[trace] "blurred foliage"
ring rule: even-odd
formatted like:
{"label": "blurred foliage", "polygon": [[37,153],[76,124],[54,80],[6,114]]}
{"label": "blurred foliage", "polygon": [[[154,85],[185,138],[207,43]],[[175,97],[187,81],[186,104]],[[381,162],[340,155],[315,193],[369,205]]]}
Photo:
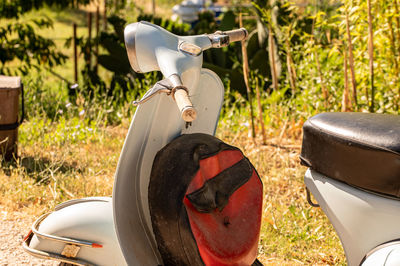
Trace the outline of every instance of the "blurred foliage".
{"label": "blurred foliage", "polygon": [[50,66],[59,65],[65,62],[66,56],[60,52],[56,52],[56,47],[54,42],[35,33],[35,28],[47,28],[52,27],[52,21],[46,17],[41,19],[34,19],[28,22],[20,23],[10,23],[3,27],[0,27],[0,53],[0,74],[14,75],[19,73],[14,73],[7,67],[7,63],[11,62],[18,59],[21,63],[17,71],[23,75],[27,75],[28,69],[32,66],[36,68],[43,64]]}
{"label": "blurred foliage", "polygon": [[[52,0],[0,0],[0,18],[5,18],[10,19],[10,22],[3,24],[0,28],[0,74],[13,75],[26,75],[31,67],[38,69],[42,65],[50,67],[63,64],[67,58],[65,55],[58,51],[56,46],[53,40],[43,37],[36,32],[37,29],[53,28],[53,21],[47,17],[37,18],[27,21],[20,21],[19,16],[34,9],[39,9],[45,6],[53,6],[60,8],[72,7],[77,4],[87,4],[92,0],[66,0],[62,1]],[[12,71],[7,65],[15,60],[19,60],[20,64],[16,71]]]}
{"label": "blurred foliage", "polygon": [[60,8],[74,7],[78,4],[84,5],[88,4],[92,1],[90,0],[43,0],[0,0],[0,17],[5,18],[17,18],[21,15],[34,9],[39,9],[45,6],[56,6]]}
{"label": "blurred foliage", "polygon": [[[398,2],[372,0],[374,44],[375,88],[377,93],[371,98],[371,78],[369,72],[367,6],[364,1],[341,1],[327,0],[300,5],[288,0],[253,0],[251,6],[237,6],[216,19],[212,13],[199,13],[199,22],[192,27],[152,15],[134,12],[136,19],[125,9],[108,17],[108,31],[101,32],[98,38],[93,38],[90,42],[84,37],[78,39],[81,54],[88,60],[87,49],[89,45],[93,51],[96,44],[100,45],[99,65],[111,73],[100,77],[92,63],[83,67],[80,89],[76,91],[70,89],[71,101],[74,102],[79,94],[89,98],[106,98],[114,108],[136,98],[162,77],[160,73],[137,74],[131,68],[126,54],[123,37],[123,29],[128,22],[145,20],[158,25],[178,35],[186,35],[210,33],[220,30],[228,30],[239,27],[238,22],[239,12],[244,16],[244,25],[250,33],[246,43],[250,69],[250,83],[253,91],[257,85],[261,90],[262,105],[265,112],[264,117],[268,122],[271,104],[277,104],[297,118],[303,119],[318,112],[327,111],[341,111],[343,107],[343,91],[347,87],[351,95],[350,111],[367,111],[373,100],[377,107],[374,111],[397,113],[400,103],[400,61],[400,27]],[[0,71],[7,74],[7,64],[17,59],[24,63],[20,65],[19,70],[23,75],[32,66],[36,68],[44,64],[50,66],[64,63],[65,57],[60,53],[56,52],[54,43],[35,34],[35,28],[51,27],[52,22],[45,18],[39,18],[24,24],[11,22],[0,30],[0,38],[3,44],[0,48]],[[228,104],[240,103],[241,108],[246,105],[245,88],[242,73],[241,43],[235,43],[221,49],[210,49],[204,52],[204,67],[212,69],[219,75],[229,89],[231,98]],[[348,82],[346,86],[344,67],[344,50],[349,55],[349,43],[346,27],[346,12],[348,13],[350,34],[353,48],[356,91],[357,95],[353,98],[351,67],[347,61]],[[276,66],[279,70],[277,92],[272,85],[269,39],[271,33],[277,50]],[[121,7],[127,7],[129,2],[120,1]]]}
{"label": "blurred foliage", "polygon": [[[280,62],[282,66],[282,72],[279,81],[279,91],[283,92],[284,97],[277,99],[277,104],[288,109],[295,117],[304,119],[316,113],[326,111],[341,111],[345,109],[353,111],[369,111],[373,101],[376,112],[398,113],[400,101],[399,93],[400,89],[400,53],[400,34],[399,7],[397,1],[382,1],[372,0],[373,36],[374,80],[375,96],[371,97],[371,76],[369,68],[370,59],[368,53],[368,10],[366,1],[341,1],[325,0],[303,5],[297,4],[292,1],[263,1],[259,0],[252,3],[265,28],[271,27],[278,46]],[[262,73],[255,67],[251,66],[251,71],[261,74],[267,85],[263,93],[264,97],[271,99],[273,95],[268,71]],[[344,109],[343,95],[346,88],[349,92],[350,106]],[[355,65],[351,66],[349,58],[350,51],[348,46],[351,41]],[[253,46],[255,35],[252,31],[248,41],[248,46]],[[351,70],[353,67],[355,76],[355,90],[353,91]],[[346,12],[348,14],[350,41],[347,34]],[[270,108],[265,108],[266,121],[270,115]],[[277,20],[273,20],[273,11],[278,11]],[[263,106],[267,107],[271,104],[264,101]],[[347,61],[344,60],[344,53],[347,53]],[[347,73],[345,73],[345,64],[347,64]],[[257,85],[252,80],[253,88]],[[293,77],[294,85],[289,79]],[[345,81],[345,74],[348,78],[348,82]]]}

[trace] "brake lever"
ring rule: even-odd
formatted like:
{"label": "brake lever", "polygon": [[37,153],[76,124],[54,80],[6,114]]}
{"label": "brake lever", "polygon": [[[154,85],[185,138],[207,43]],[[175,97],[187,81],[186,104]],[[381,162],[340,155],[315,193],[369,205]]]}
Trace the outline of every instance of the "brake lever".
{"label": "brake lever", "polygon": [[136,100],[131,103],[135,106],[137,106],[146,102],[150,99],[156,95],[161,93],[165,93],[168,95],[170,95],[173,87],[169,79],[164,79],[155,83],[153,87],[146,92],[140,100]]}

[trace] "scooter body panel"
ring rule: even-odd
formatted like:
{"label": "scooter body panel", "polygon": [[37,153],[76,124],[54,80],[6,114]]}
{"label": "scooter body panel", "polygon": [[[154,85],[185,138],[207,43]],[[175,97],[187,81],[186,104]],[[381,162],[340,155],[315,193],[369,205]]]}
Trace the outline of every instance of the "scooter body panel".
{"label": "scooter body panel", "polygon": [[[95,197],[69,201],[57,206],[55,211],[45,218],[40,224],[38,231],[45,234],[56,236],[66,237],[86,241],[90,241],[102,245],[102,248],[95,248],[82,246],[77,254],[76,258],[87,262],[94,265],[126,265],[118,241],[114,227],[113,222],[112,201],[110,197]],[[29,248],[50,253],[61,255],[66,244],[64,243],[44,238],[34,235],[29,244]]]}
{"label": "scooter body panel", "polygon": [[113,198],[114,221],[119,242],[128,265],[158,265],[162,262],[153,233],[147,199],[149,179],[154,158],[157,152],[173,139],[182,134],[189,133],[199,133],[214,134],[215,132],[224,96],[224,87],[218,76],[210,70],[202,69],[200,73],[193,71],[186,72],[182,76],[183,83],[187,85],[191,99],[198,113],[196,120],[189,126],[183,121],[175,102],[169,95],[157,95],[144,104],[139,106],[136,111],[128,132],[116,171]]}
{"label": "scooter body panel", "polygon": [[400,245],[399,241],[396,241],[396,244],[389,243],[378,247],[368,255],[364,262],[360,265],[365,266],[396,266],[400,265]]}
{"label": "scooter body panel", "polygon": [[[400,201],[379,196],[353,187],[325,176],[312,170],[308,169],[304,179],[306,185],[334,227],[342,243],[346,256],[349,265],[360,265],[365,255],[378,246],[389,241],[400,238],[400,232],[399,228],[400,220]],[[374,265],[385,265],[383,261]],[[380,259],[386,256],[379,256]]]}

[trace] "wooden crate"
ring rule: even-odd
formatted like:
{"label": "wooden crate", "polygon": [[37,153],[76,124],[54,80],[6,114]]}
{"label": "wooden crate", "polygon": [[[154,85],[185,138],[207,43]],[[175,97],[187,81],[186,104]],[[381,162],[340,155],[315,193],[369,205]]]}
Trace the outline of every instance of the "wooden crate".
{"label": "wooden crate", "polygon": [[19,95],[21,94],[22,88],[21,77],[15,77],[1,76],[0,74],[0,156],[3,156],[7,161],[17,156],[18,128],[20,123],[18,119],[19,107]]}

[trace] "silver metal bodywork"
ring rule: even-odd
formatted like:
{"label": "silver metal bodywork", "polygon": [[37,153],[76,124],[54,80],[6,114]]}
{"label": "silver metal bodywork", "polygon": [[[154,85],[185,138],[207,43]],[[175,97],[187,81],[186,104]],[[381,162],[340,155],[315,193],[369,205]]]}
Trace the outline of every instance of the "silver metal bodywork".
{"label": "silver metal bodywork", "polygon": [[138,107],[129,129],[116,171],[113,195],[113,205],[116,230],[121,247],[126,260],[129,265],[158,265],[162,264],[152,230],[147,198],[149,180],[152,164],[156,153],[173,139],[182,134],[189,133],[201,133],[214,134],[218,120],[224,96],[224,87],[218,76],[210,70],[202,69],[200,75],[183,75],[183,81],[187,84],[199,84],[195,86],[188,86],[192,101],[198,112],[198,117],[188,128],[182,119],[174,101],[169,96],[161,94],[155,96],[145,104]]}
{"label": "silver metal bodywork", "polygon": [[[386,265],[385,262],[390,252],[383,252],[378,249],[374,252],[373,249],[385,243],[396,239],[400,239],[400,201],[379,196],[350,186],[323,175],[312,170],[308,169],[304,179],[306,185],[334,227],[340,239],[344,249],[349,266],[359,265],[365,256],[372,251],[377,254],[370,254],[370,258],[366,260],[364,265]],[[400,255],[398,246],[392,249],[397,251]],[[374,262],[374,264],[367,264],[367,262]],[[393,253],[390,258],[394,260]]]}
{"label": "silver metal bodywork", "polygon": [[[69,201],[57,206],[55,211],[47,215],[40,217],[34,224],[32,229],[33,233],[26,241],[24,247],[26,251],[32,255],[43,258],[56,260],[81,265],[126,265],[117,238],[114,227],[112,207],[112,202],[110,197],[93,197]],[[71,244],[78,249],[77,257],[69,257],[62,255],[67,245]]]}
{"label": "silver metal bodywork", "polygon": [[364,266],[396,266],[400,265],[400,242],[398,241],[394,241],[389,243],[379,246],[370,252],[367,256],[365,260],[361,265]]}

